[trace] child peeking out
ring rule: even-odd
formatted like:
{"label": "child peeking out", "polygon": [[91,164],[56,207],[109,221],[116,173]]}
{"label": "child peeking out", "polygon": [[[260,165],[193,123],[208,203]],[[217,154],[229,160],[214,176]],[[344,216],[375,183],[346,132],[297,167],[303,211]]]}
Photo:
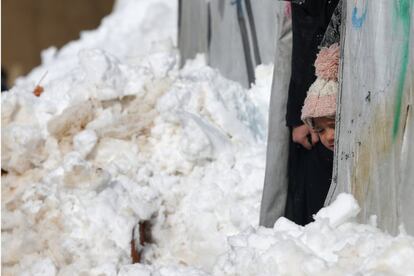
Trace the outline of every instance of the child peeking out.
{"label": "child peeking out", "polygon": [[309,88],[302,110],[301,118],[305,124],[318,134],[320,141],[310,150],[304,153],[302,159],[298,161],[298,165],[302,174],[297,177],[298,179],[297,185],[306,185],[301,189],[297,188],[295,194],[292,191],[294,199],[304,203],[291,210],[294,219],[304,225],[313,221],[313,215],[317,213],[323,206],[330,187],[332,176],[335,127],[336,101],[336,97],[338,89],[338,80],[339,49],[338,44],[334,44],[327,48],[322,48],[317,56],[315,63],[315,70],[317,78],[313,84]]}
{"label": "child peeking out", "polygon": [[322,48],[317,56],[315,63],[315,73],[317,77],[316,81],[310,87],[302,109],[302,114],[301,119],[314,131],[318,134],[321,142],[325,147],[332,151],[334,150],[335,126],[336,102],[336,97],[338,89],[339,45],[336,43],[329,47]]}

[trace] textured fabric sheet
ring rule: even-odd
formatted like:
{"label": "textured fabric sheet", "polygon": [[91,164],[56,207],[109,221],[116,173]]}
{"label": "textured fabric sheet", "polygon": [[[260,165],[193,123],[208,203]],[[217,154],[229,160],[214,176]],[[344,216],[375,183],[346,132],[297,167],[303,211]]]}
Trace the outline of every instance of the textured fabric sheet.
{"label": "textured fabric sheet", "polygon": [[280,217],[284,215],[287,192],[287,169],[289,145],[289,130],[286,126],[285,117],[289,83],[290,79],[290,71],[292,44],[291,19],[284,14],[284,5],[278,3],[277,14],[278,25],[277,32],[276,50],[274,64],[274,72],[269,111],[269,123],[267,153],[266,164],[265,180],[261,205],[260,218],[260,225],[267,227],[273,227],[274,222]]}
{"label": "textured fabric sheet", "polygon": [[414,64],[413,57],[413,20],[414,0],[383,0],[369,1],[357,0],[344,2],[343,14],[346,13],[346,17],[342,42],[343,51],[342,86],[338,101],[336,160],[334,174],[334,181],[327,199],[328,204],[342,191],[353,193],[362,209],[358,219],[364,222],[368,221],[371,215],[377,215],[378,225],[383,229],[396,234],[399,224],[404,223],[409,233],[414,234],[414,204],[412,198],[414,194],[414,172],[413,89]]}
{"label": "textured fabric sheet", "polygon": [[186,60],[194,58],[197,53],[208,53],[208,5],[206,0],[180,0],[179,5],[179,19],[178,46],[180,50],[180,58],[181,66],[184,65]]}
{"label": "textured fabric sheet", "polygon": [[179,33],[178,44],[181,55],[181,67],[189,59],[194,58],[197,53],[207,53],[207,60],[210,66],[219,70],[225,77],[238,82],[247,88],[254,80],[254,68],[261,63],[268,64],[274,61],[277,25],[276,14],[277,6],[284,3],[271,0],[263,0],[259,1],[245,0],[234,1],[228,0],[180,0]]}

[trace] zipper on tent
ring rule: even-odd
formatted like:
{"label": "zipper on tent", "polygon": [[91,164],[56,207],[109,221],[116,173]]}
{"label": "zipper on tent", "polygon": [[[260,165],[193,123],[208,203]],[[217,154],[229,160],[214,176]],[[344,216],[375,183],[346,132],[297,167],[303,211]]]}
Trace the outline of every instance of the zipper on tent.
{"label": "zipper on tent", "polygon": [[250,88],[252,86],[251,85],[254,81],[254,76],[253,65],[250,54],[251,52],[250,48],[249,41],[246,24],[243,12],[241,0],[236,0],[232,2],[232,4],[236,4],[238,21],[239,26],[241,35],[245,59],[248,78],[248,84]]}
{"label": "zipper on tent", "polygon": [[261,60],[256,30],[253,13],[252,10],[251,1],[249,0],[245,0],[245,2],[246,10],[250,26],[250,29],[252,38],[253,48],[256,66],[260,64],[261,64]]}

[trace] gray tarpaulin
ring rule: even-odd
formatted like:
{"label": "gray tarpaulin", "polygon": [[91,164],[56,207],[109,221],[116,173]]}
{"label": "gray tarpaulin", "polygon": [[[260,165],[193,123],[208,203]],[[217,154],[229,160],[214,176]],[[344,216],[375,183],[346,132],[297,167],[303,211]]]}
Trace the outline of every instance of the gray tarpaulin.
{"label": "gray tarpaulin", "polygon": [[187,59],[193,59],[197,53],[208,53],[208,33],[209,29],[208,8],[208,4],[206,0],[180,0],[179,2],[178,47],[180,49],[181,65],[182,67]]}
{"label": "gray tarpaulin", "polygon": [[211,38],[209,52],[209,63],[213,68],[217,68],[221,73],[225,77],[240,83],[245,87],[249,87],[249,84],[247,68],[243,46],[242,35],[239,27],[237,11],[237,7],[232,0],[213,0],[210,2],[211,8]]}
{"label": "gray tarpaulin", "polygon": [[252,8],[256,30],[261,61],[263,64],[267,64],[275,62],[275,50],[277,37],[276,37],[279,26],[279,22],[277,20],[277,13],[281,6],[283,10],[283,3],[277,3],[273,0],[266,0],[256,1],[252,0]]}
{"label": "gray tarpaulin", "polygon": [[291,20],[283,13],[283,4],[279,3],[277,17],[278,20],[276,50],[274,64],[274,71],[269,112],[269,124],[267,154],[265,180],[260,213],[260,225],[268,227],[273,227],[274,222],[280,217],[284,215],[287,192],[287,172],[289,141],[289,130],[286,126],[285,119],[290,75],[292,43]]}
{"label": "gray tarpaulin", "polygon": [[259,1],[247,0],[180,0],[179,29],[179,45],[182,66],[187,59],[194,57],[196,53],[206,53],[208,62],[211,67],[216,68],[226,77],[240,83],[245,87],[249,87],[254,80],[254,68],[261,63],[273,63],[276,37],[276,7],[281,4],[273,0],[263,0]]}
{"label": "gray tarpaulin", "polygon": [[343,26],[345,33],[342,40],[343,53],[341,89],[338,102],[336,158],[335,160],[334,179],[327,199],[327,203],[333,200],[339,192],[352,192],[361,206],[360,220],[366,223],[371,215],[377,215],[377,222],[381,228],[395,234],[402,221],[409,233],[414,234],[414,120],[413,115],[414,81],[413,24],[414,0],[384,0],[366,1],[345,1],[344,9],[346,16]]}

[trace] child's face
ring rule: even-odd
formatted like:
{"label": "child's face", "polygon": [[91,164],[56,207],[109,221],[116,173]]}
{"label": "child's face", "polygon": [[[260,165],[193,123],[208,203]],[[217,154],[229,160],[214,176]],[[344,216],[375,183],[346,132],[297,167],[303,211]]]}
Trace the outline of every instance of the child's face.
{"label": "child's face", "polygon": [[326,117],[319,117],[313,119],[314,125],[314,129],[318,134],[321,141],[324,146],[329,149],[333,151],[334,150],[335,128],[335,119]]}

